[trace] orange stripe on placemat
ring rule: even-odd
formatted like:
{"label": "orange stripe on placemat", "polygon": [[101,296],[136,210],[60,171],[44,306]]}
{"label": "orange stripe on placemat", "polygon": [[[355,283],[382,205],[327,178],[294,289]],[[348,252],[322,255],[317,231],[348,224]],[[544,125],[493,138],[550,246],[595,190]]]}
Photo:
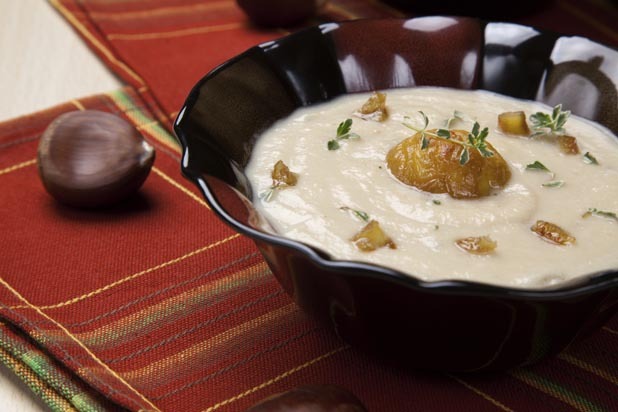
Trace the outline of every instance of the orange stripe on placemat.
{"label": "orange stripe on placemat", "polygon": [[86,109],[82,103],[78,100],[76,99],[72,99],[71,101],[70,99],[70,103],[74,105],[78,110],[82,111],[86,110]]}
{"label": "orange stripe on placemat", "polygon": [[182,192],[201,205],[205,207],[209,210],[211,210],[207,203],[192,192],[173,179],[162,171],[156,167],[152,167],[152,171],[174,187],[178,189]]}
{"label": "orange stripe on placemat", "polygon": [[135,72],[123,62],[117,59],[113,52],[94,36],[90,32],[79,20],[77,17],[61,4],[59,0],[50,0],[50,2],[80,33],[82,35],[91,42],[93,46],[103,54],[113,64],[117,65],[138,83],[143,86],[146,82]]}
{"label": "orange stripe on placemat", "polygon": [[455,376],[450,374],[444,374],[451,378],[470,390],[504,411],[511,412],[515,411],[508,407],[486,393]]}
{"label": "orange stripe on placemat", "polygon": [[509,374],[514,377],[530,386],[543,392],[569,405],[579,411],[584,412],[604,412],[603,408],[600,407],[589,400],[574,392],[560,385],[534,373],[520,369],[509,372]]}
{"label": "orange stripe on placemat", "polygon": [[618,386],[618,377],[612,375],[600,369],[589,363],[575,357],[567,353],[562,353],[558,355],[558,358],[562,359],[569,363],[589,372],[610,382],[613,384]]}
{"label": "orange stripe on placemat", "polygon": [[99,12],[89,12],[90,16],[97,19],[109,19],[118,20],[125,19],[148,18],[163,16],[168,17],[174,15],[195,13],[197,12],[208,11],[232,8],[236,6],[234,0],[227,0],[216,2],[211,2],[207,3],[203,3],[180,6],[172,6],[148,9],[149,10],[131,11]]}
{"label": "orange stripe on placemat", "polygon": [[[164,372],[174,368],[178,369],[181,363],[190,364],[203,354],[211,354],[215,353],[234,339],[243,336],[252,331],[261,328],[263,324],[286,316],[292,314],[298,310],[297,306],[293,303],[290,303],[251,319],[235,326],[222,332],[217,335],[193,345],[168,357],[159,360],[139,369],[123,372],[123,376],[132,381],[142,378],[152,379],[152,376],[164,376]],[[179,392],[178,388],[175,392]]]}
{"label": "orange stripe on placemat", "polygon": [[[233,235],[195,250],[181,256],[160,264],[133,274],[90,292],[76,297],[66,301],[50,305],[37,306],[37,309],[54,309],[74,304],[99,294],[117,286],[140,277],[144,275],[158,270],[177,263],[233,240],[240,237],[240,234],[235,234]],[[11,307],[11,309],[24,308],[30,307],[30,305],[26,306],[17,306]]]}
{"label": "orange stripe on placemat", "polygon": [[232,397],[218,403],[204,410],[203,412],[211,412],[234,402],[254,393],[267,387],[288,377],[293,374],[298,372],[349,348],[348,344],[340,347],[319,356],[313,359],[291,369],[279,375]]}
{"label": "orange stripe on placemat", "polygon": [[5,280],[0,277],[0,283],[12,294],[25,304],[25,306],[30,308],[37,312],[41,316],[50,322],[67,335],[70,339],[87,353],[94,362],[100,366],[109,374],[118,380],[127,389],[155,411],[161,411],[138,391],[134,388],[124,379],[103,362],[78,339],[74,336],[61,324],[56,321],[45,313],[39,308],[33,305],[18,292],[8,284]]}
{"label": "orange stripe on placemat", "polygon": [[331,2],[328,2],[325,7],[326,12],[332,12],[337,13],[349,19],[358,19],[364,17],[350,11],[347,9],[339,5],[337,5]]}
{"label": "orange stripe on placemat", "polygon": [[588,14],[584,11],[570,4],[561,1],[557,1],[556,4],[559,7],[563,8],[563,9],[581,20],[585,21],[589,25],[616,41],[618,41],[618,32],[600,22],[592,16]]}
{"label": "orange stripe on placemat", "polygon": [[[128,337],[149,332],[159,327],[158,322],[163,322],[173,314],[184,313],[191,307],[209,306],[222,300],[219,296],[235,288],[239,288],[254,281],[269,279],[270,272],[266,263],[262,262],[241,270],[209,283],[196,286],[185,292],[157,302],[145,308],[86,332],[76,332],[76,336],[92,347],[105,347],[116,344]],[[205,273],[218,273],[228,269],[232,266],[226,264],[221,267]],[[216,318],[224,319],[229,313],[217,313]],[[262,297],[243,305],[250,308],[250,303],[257,303]],[[241,308],[237,306],[228,312],[234,313]],[[116,331],[113,335],[109,335],[110,328]],[[169,287],[165,289],[173,291],[174,287]],[[104,318],[106,314],[101,314],[99,318]]]}
{"label": "orange stripe on placemat", "polygon": [[603,325],[602,330],[604,330],[612,334],[614,334],[618,335],[618,331],[612,329],[606,326],[604,326]]}
{"label": "orange stripe on placemat", "polygon": [[230,23],[218,25],[196,27],[171,31],[144,33],[127,34],[117,33],[106,34],[106,38],[110,40],[118,40],[133,41],[148,40],[179,37],[199,34],[232,30],[244,27],[246,23]]}
{"label": "orange stripe on placemat", "polygon": [[33,165],[37,163],[37,159],[30,159],[32,160],[25,161],[12,166],[8,167],[4,169],[0,170],[0,175],[6,174],[26,167]]}

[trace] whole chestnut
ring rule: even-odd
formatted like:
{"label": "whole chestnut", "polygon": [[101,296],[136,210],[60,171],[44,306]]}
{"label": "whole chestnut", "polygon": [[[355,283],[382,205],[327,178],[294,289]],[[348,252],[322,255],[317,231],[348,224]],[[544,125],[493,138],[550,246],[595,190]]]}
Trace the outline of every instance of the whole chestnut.
{"label": "whole chestnut", "polygon": [[347,390],[335,385],[307,385],[295,388],[285,392],[273,395],[261,401],[247,410],[246,412],[367,412],[366,408],[356,396]]}
{"label": "whole chestnut", "polygon": [[268,27],[283,27],[292,26],[300,23],[309,18],[314,16],[325,1],[319,0],[237,0],[237,4],[249,17],[255,24]]}
{"label": "whole chestnut", "polygon": [[154,148],[146,142],[137,130],[130,123],[115,115],[100,111],[86,110],[66,113],[55,119],[47,128],[40,139],[37,155],[39,174],[46,190],[59,202],[72,206],[88,208],[108,206],[121,201],[139,189],[148,175],[155,158]]}

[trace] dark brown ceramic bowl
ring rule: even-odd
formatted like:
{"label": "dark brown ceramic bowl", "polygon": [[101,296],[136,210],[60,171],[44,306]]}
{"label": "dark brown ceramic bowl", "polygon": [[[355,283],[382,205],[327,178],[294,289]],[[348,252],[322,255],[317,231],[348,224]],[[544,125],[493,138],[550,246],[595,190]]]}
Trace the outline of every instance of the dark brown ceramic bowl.
{"label": "dark brown ceramic bowl", "polygon": [[[324,24],[254,47],[212,71],[194,87],[176,121],[175,130],[183,146],[182,172],[199,187],[212,209],[231,227],[254,240],[279,282],[303,309],[327,323],[348,342],[417,368],[473,371],[505,368],[529,364],[562,350],[575,339],[601,326],[618,308],[618,270],[593,274],[555,290],[520,290],[462,281],[425,282],[389,268],[356,262],[335,260],[322,250],[258,229],[256,212],[251,203],[254,193],[243,172],[258,134],[299,107],[329,100],[342,94],[392,88],[427,85],[467,89],[484,89],[515,97],[542,101],[550,105],[560,103],[580,116],[595,120],[618,133],[618,52],[583,38],[562,37],[515,24],[483,22],[472,18],[428,17],[405,20],[370,20]],[[402,76],[401,69],[413,74]]]}

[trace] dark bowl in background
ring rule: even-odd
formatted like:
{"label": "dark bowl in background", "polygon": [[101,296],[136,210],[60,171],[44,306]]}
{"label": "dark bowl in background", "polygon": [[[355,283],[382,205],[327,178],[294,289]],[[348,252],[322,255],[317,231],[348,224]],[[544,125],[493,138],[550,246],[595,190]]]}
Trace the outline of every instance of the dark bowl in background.
{"label": "dark bowl in background", "polygon": [[618,51],[580,37],[560,36],[517,24],[483,21],[467,17],[434,16],[411,19],[362,20],[323,24],[250,49],[207,74],[192,90],[176,121],[174,129],[183,147],[182,173],[197,185],[214,212],[235,230],[253,239],[275,276],[300,307],[332,327],[347,342],[399,363],[418,368],[465,371],[496,370],[534,363],[565,348],[571,341],[598,328],[618,310],[618,270],[595,273],[552,290],[525,290],[459,281],[425,282],[389,268],[369,264],[331,259],[325,251],[261,230],[258,224],[259,218],[251,202],[254,194],[243,171],[257,136],[277,120],[287,116],[298,107],[326,101],[342,94],[414,86],[441,86],[462,89],[484,89],[514,97],[541,101],[553,106],[559,102],[576,114],[596,121],[618,133]]}

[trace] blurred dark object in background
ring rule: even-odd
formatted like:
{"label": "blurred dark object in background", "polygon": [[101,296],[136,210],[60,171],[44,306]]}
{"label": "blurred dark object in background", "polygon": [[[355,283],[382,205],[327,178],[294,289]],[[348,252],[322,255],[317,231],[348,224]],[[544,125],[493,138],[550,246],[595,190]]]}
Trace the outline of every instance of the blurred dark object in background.
{"label": "blurred dark object in background", "polygon": [[[411,12],[417,15],[427,15],[431,14],[440,15],[454,15],[469,16],[494,20],[512,20],[535,12],[549,6],[555,1],[561,0],[522,0],[510,2],[496,1],[474,0],[465,1],[457,0],[381,0],[385,3],[403,10]],[[615,2],[618,0],[611,0]]]}
{"label": "blurred dark object in background", "polygon": [[256,25],[267,27],[287,27],[296,25],[314,16],[319,8],[325,3],[325,0],[236,0],[239,6]]}

